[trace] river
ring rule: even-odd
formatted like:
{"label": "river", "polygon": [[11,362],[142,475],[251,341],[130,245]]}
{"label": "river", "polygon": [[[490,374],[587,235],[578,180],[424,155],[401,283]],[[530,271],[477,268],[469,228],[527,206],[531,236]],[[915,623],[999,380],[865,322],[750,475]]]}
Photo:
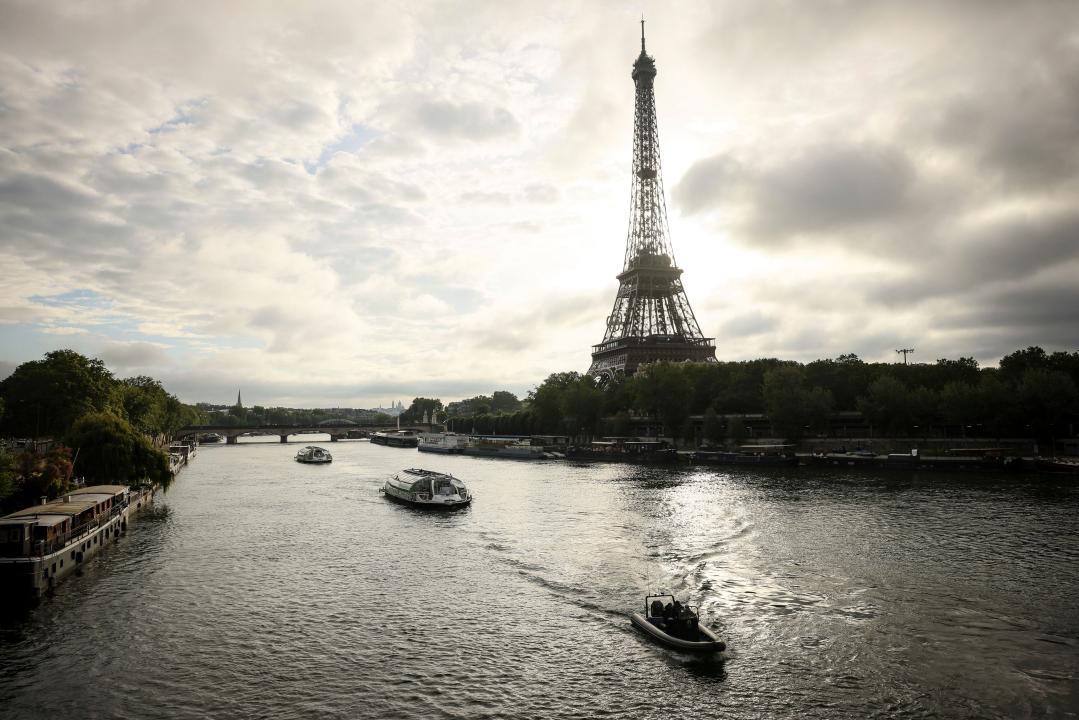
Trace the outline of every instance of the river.
{"label": "river", "polygon": [[[667,469],[436,456],[360,442],[321,443],[335,454],[331,466],[304,466],[291,459],[311,438],[202,447],[198,457],[113,546],[34,608],[5,616],[0,627],[0,716],[7,718],[656,718],[1075,717],[1079,707],[1079,495],[1075,480],[1052,478],[857,473],[841,474],[811,469]],[[649,590],[669,590],[695,603],[730,648],[719,658],[695,658],[649,643],[627,620]],[[428,514],[388,502],[377,491],[388,472],[416,465],[450,472],[467,482],[476,499],[471,508],[451,514]]]}

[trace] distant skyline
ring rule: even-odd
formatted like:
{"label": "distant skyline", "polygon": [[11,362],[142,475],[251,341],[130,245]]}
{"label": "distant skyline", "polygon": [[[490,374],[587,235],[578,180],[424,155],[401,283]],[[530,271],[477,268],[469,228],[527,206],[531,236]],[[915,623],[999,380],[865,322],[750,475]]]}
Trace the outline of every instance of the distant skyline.
{"label": "distant skyline", "polygon": [[1060,2],[687,2],[670,11],[661,3],[314,3],[302,5],[233,2],[199,5],[111,2],[78,4],[0,1],[0,375],[63,346],[100,358],[120,377],[151,374],[185,402],[228,402],[242,386],[246,403],[298,407],[376,407],[387,398],[438,397],[446,402],[504,389],[522,396],[552,372],[587,369],[618,285],[628,224],[633,108],[632,63],[639,51],[641,9],[658,71],[655,90],[672,245],[697,319],[722,361],[777,357],[805,362],[854,352],[869,361],[900,361],[896,348],[914,348],[912,363],[971,355],[985,365],[1032,343],[1050,350],[1079,349],[1079,4]]}

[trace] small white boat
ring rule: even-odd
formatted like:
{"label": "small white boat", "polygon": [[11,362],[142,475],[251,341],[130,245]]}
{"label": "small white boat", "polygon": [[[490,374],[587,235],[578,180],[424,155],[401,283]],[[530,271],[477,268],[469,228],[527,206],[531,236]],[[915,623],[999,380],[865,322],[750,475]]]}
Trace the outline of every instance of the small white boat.
{"label": "small white boat", "polygon": [[329,452],[322,448],[317,446],[306,446],[296,453],[295,461],[307,464],[323,464],[332,462],[332,456]]}
{"label": "small white boat", "polygon": [[467,506],[471,503],[472,497],[465,485],[459,480],[450,475],[429,470],[413,468],[403,470],[389,478],[379,491],[392,500],[413,506],[436,509],[449,509]]}
{"label": "small white boat", "polygon": [[699,608],[680,604],[671,594],[646,595],[644,613],[632,612],[631,623],[648,634],[653,639],[671,647],[690,652],[711,653],[724,651],[726,646],[711,629],[700,623]]}

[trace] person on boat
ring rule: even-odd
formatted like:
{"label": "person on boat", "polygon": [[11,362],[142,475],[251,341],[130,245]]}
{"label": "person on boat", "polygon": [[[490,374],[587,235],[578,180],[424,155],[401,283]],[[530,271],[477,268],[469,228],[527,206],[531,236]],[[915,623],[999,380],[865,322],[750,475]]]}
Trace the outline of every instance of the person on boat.
{"label": "person on boat", "polygon": [[655,618],[661,617],[664,611],[664,607],[661,600],[656,599],[651,603],[650,610],[650,615]]}
{"label": "person on boat", "polygon": [[663,610],[663,618],[666,620],[670,620],[674,615],[674,608],[671,603],[667,603]]}

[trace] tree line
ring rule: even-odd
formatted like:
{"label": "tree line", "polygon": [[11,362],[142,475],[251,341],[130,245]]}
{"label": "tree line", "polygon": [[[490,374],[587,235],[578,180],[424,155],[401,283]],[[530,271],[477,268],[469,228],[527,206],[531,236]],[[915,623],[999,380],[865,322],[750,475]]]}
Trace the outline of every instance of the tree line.
{"label": "tree line", "polygon": [[200,421],[199,411],[166,392],[158,380],[145,376],[117,379],[99,359],[86,357],[69,349],[46,353],[43,359],[20,364],[11,375],[0,382],[0,435],[11,438],[48,438],[54,440],[47,451],[38,452],[36,443],[30,443],[20,452],[0,452],[0,514],[36,503],[41,496],[55,497],[72,488],[76,477],[91,483],[123,483],[145,481],[167,484],[172,476],[168,455],[161,449],[176,429]]}
{"label": "tree line", "polygon": [[1039,347],[1028,347],[1005,356],[997,367],[982,367],[971,357],[916,364],[868,363],[851,354],[804,364],[772,358],[735,362],[701,363],[659,363],[643,366],[634,376],[618,376],[602,386],[589,376],[574,372],[553,373],[531,392],[518,410],[497,412],[486,406],[446,419],[451,429],[465,432],[519,434],[564,434],[575,438],[629,434],[637,417],[648,417],[660,423],[662,435],[688,440],[702,437],[713,442],[742,439],[742,416],[763,415],[773,435],[795,441],[808,435],[824,435],[839,413],[857,413],[877,437],[1047,437],[1068,433],[1067,423],[1079,420],[1079,352],[1047,352]]}

